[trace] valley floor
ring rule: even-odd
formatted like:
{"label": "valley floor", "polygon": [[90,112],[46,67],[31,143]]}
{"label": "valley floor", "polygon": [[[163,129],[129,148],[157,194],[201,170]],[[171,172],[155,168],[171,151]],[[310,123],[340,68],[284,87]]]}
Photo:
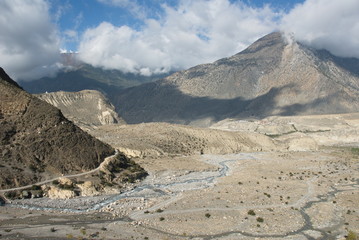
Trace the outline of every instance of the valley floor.
{"label": "valley floor", "polygon": [[134,189],[121,194],[97,197],[60,200],[39,199],[14,202],[12,206],[6,205],[0,208],[1,223],[0,230],[1,239],[224,239],[344,239],[350,230],[358,232],[359,226],[359,156],[343,148],[328,148],[317,151],[297,152],[264,152],[221,155],[199,155],[188,157],[171,157],[139,159],[138,161],[151,175]]}

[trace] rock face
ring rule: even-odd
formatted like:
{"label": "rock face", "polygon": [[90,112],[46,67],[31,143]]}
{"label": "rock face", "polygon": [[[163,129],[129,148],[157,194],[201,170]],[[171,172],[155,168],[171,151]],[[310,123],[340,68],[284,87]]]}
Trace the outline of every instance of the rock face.
{"label": "rock face", "polygon": [[99,166],[104,158],[114,153],[114,149],[86,133],[69,121],[62,115],[61,111],[49,104],[29,94],[23,90],[0,68],[0,174],[0,185],[2,189],[35,183],[40,180],[44,176],[64,174],[71,172],[91,170]]}
{"label": "rock face", "polygon": [[118,115],[115,111],[113,106],[103,94],[98,91],[94,90],[85,90],[78,92],[65,92],[61,91],[36,95],[41,99],[51,104],[60,109],[64,116],[72,121],[77,125],[81,127],[96,126],[121,123],[120,124],[126,123]]}
{"label": "rock face", "polygon": [[296,42],[288,43],[281,33],[272,33],[260,39],[245,50],[231,57],[222,59],[210,64],[200,65],[184,71],[178,72],[162,80],[127,89],[118,95],[114,103],[122,117],[129,123],[135,123],[157,121],[162,121],[186,124],[207,125],[227,118],[246,117],[264,117],[272,115],[297,115],[354,112],[359,111],[359,59],[339,58],[324,50],[314,50]]}

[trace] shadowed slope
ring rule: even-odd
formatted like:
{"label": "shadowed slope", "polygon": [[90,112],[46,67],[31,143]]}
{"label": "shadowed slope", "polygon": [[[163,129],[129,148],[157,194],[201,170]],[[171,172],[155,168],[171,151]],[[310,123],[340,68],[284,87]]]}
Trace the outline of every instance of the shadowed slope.
{"label": "shadowed slope", "polygon": [[26,185],[38,181],[45,174],[55,174],[66,173],[74,171],[85,171],[95,168],[102,162],[104,158],[114,153],[114,149],[108,145],[101,142],[83,131],[65,118],[59,110],[51,105],[25,92],[13,81],[9,77],[2,68],[0,70],[0,161],[1,165],[0,184],[1,188],[5,188]]}
{"label": "shadowed slope", "polygon": [[159,81],[123,90],[114,100],[114,104],[127,123],[135,123],[157,121],[202,125],[208,125],[219,120],[231,117],[263,117],[271,115],[294,115],[355,112],[359,111],[359,82],[357,66],[359,66],[359,60],[354,58],[348,59],[336,57],[324,50],[318,51],[295,42],[288,44],[280,33],[272,33],[260,39],[245,50],[231,57],[222,59],[210,64],[201,65],[179,72]]}

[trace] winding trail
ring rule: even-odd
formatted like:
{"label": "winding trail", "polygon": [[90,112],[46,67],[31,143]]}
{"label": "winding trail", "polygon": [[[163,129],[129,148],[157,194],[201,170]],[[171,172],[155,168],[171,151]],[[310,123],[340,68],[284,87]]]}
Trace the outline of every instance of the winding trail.
{"label": "winding trail", "polygon": [[57,180],[61,178],[73,178],[82,176],[94,173],[100,170],[105,163],[114,157],[116,157],[119,153],[117,149],[116,150],[115,154],[105,158],[103,162],[96,168],[92,170],[85,172],[82,173],[65,175],[42,181],[28,185],[20,187],[12,188],[8,189],[4,189],[0,190],[0,193],[3,193],[13,191],[21,190],[30,188],[35,185],[41,185],[52,182],[52,181]]}

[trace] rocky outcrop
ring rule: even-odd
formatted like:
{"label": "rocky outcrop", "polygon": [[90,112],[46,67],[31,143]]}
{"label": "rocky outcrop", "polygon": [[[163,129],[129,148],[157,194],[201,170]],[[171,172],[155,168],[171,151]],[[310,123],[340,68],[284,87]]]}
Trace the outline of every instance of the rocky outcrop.
{"label": "rocky outcrop", "polygon": [[62,189],[55,186],[51,186],[47,193],[47,196],[51,199],[68,199],[72,198],[76,196],[75,192],[72,190]]}
{"label": "rocky outcrop", "polygon": [[63,116],[60,110],[45,102],[29,94],[23,90],[0,68],[0,183],[0,187],[3,189],[31,184],[35,183],[41,180],[43,176],[48,176],[64,174],[71,172],[76,172],[87,171],[98,167],[105,157],[112,155],[115,151],[112,147],[96,139],[83,131]]}
{"label": "rocky outcrop", "polygon": [[210,64],[204,64],[179,72],[159,81],[124,90],[117,97],[114,104],[127,123],[155,122],[166,122],[207,126],[227,118],[233,118],[264,117],[274,115],[296,115],[334,113],[355,112],[359,111],[359,59],[339,58],[332,55],[328,51],[311,49],[297,42],[288,43],[280,33],[272,33],[260,39],[245,50],[231,57],[222,59]]}
{"label": "rocky outcrop", "polygon": [[81,196],[95,196],[100,194],[100,193],[96,188],[94,183],[90,181],[85,181],[84,183],[76,185],[78,186],[81,192]]}
{"label": "rocky outcrop", "polygon": [[115,111],[114,107],[104,95],[98,91],[94,90],[84,90],[79,92],[66,92],[62,91],[49,93],[40,94],[36,95],[36,96],[45,101],[60,109],[66,118],[70,119],[72,121],[77,125],[84,128],[94,126],[106,125],[111,124],[124,124],[125,122],[118,115]]}

